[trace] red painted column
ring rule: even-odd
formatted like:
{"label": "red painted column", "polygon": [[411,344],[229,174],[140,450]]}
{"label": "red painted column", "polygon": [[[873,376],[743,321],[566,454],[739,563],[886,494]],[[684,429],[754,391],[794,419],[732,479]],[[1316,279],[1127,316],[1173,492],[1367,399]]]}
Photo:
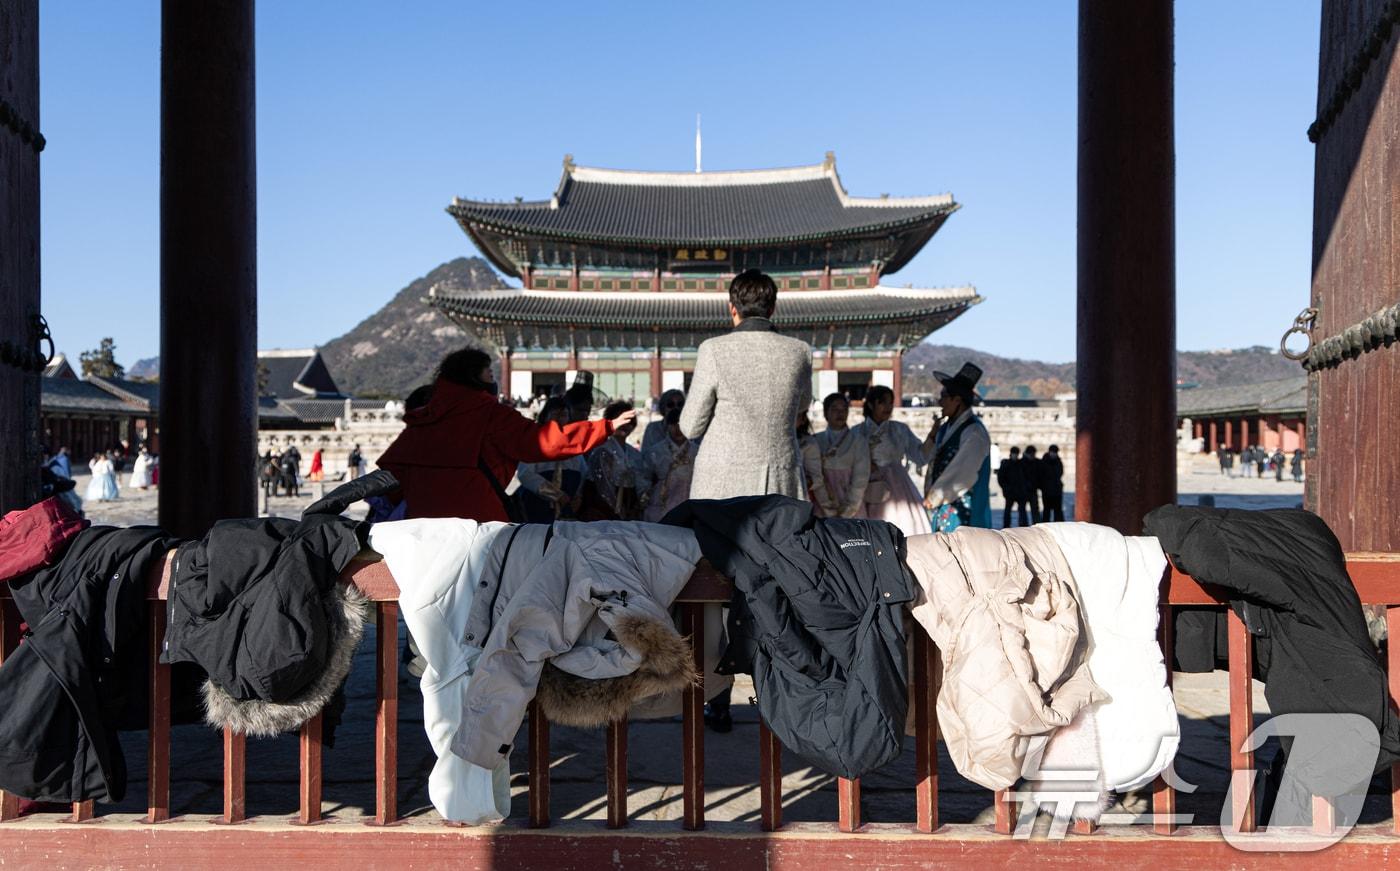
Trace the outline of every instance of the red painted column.
{"label": "red painted column", "polygon": [[903,391],[902,393],[902,351],[897,351],[893,360],[893,383],[892,388],[895,399],[895,408],[902,406]]}
{"label": "red painted column", "polygon": [[1222,420],[1223,430],[1223,441],[1229,449],[1235,450],[1234,439],[1234,431],[1233,420],[1226,418]]}
{"label": "red painted column", "polygon": [[1208,434],[1205,446],[1205,452],[1208,453],[1218,452],[1219,445],[1216,419],[1212,418],[1208,424]]}
{"label": "red painted column", "polygon": [[[1145,512],[1176,499],[1175,441],[1174,32],[1172,0],[1079,0],[1077,384],[1078,388],[1076,518],[1112,526],[1125,534],[1139,534]],[[1127,464],[1117,461],[1129,454],[1142,460]]]}
{"label": "red painted column", "polygon": [[211,0],[197,4],[167,0],[162,5],[161,93],[161,428],[163,443],[158,523],[176,537],[201,537],[217,519],[255,515],[255,483],[251,462],[256,452],[256,206],[254,0]]}
{"label": "red painted column", "polygon": [[663,374],[661,354],[659,347],[654,347],[650,361],[651,385],[651,394],[658,397],[660,396],[663,390]]}
{"label": "red painted column", "polygon": [[[11,126],[0,126],[0,227],[0,340],[26,350],[38,349],[32,333],[34,318],[40,315],[40,155],[35,149],[33,136],[40,134],[39,51],[39,0],[18,0],[5,4],[0,15],[0,57],[4,58],[4,72],[0,79],[0,96],[16,116]],[[0,362],[0,513],[32,504],[39,497],[40,374]],[[26,124],[31,132],[27,138],[20,133]]]}

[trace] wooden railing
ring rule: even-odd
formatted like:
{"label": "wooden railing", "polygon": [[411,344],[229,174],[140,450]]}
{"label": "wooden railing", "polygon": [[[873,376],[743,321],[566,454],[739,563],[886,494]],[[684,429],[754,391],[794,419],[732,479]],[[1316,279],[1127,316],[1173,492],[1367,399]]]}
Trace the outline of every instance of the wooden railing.
{"label": "wooden railing", "polygon": [[[386,565],[374,554],[358,557],[342,576],[374,602],[376,626],[375,803],[371,825],[390,826],[400,820],[397,806],[398,686],[398,589]],[[165,600],[169,577],[169,558],[151,573],[148,595],[151,680],[147,811],[143,823],[152,826],[172,820],[170,754],[171,708],[170,670],[157,659],[166,624]],[[914,637],[914,707],[916,764],[916,814],[905,832],[961,837],[972,827],[940,825],[936,714],[938,649],[920,629]],[[1229,614],[1230,766],[1234,780],[1232,824],[1243,832],[1255,831],[1253,754],[1241,748],[1253,727],[1251,647],[1244,624]],[[697,686],[684,693],[682,721],[682,829],[693,831],[705,829],[703,688]],[[1400,637],[1400,554],[1350,554],[1347,566],[1363,603],[1385,605],[1392,638]],[[729,601],[730,583],[702,561],[677,601],[683,633],[691,638],[697,670],[703,672],[704,604]],[[528,719],[529,828],[551,826],[549,723],[534,703]],[[624,718],[606,728],[606,829],[620,829],[629,826],[627,722]],[[300,733],[300,808],[294,823],[308,827],[322,821],[321,717],[307,721]],[[781,746],[768,729],[760,723],[759,820],[755,834],[783,830]],[[244,737],[227,730],[224,735],[223,813],[215,821],[229,825],[247,820]],[[1164,650],[1171,651],[1172,607],[1220,604],[1220,598],[1187,576],[1170,568],[1163,580],[1161,640]],[[834,831],[859,838],[862,826],[859,780],[838,780]],[[1173,818],[1176,796],[1171,786],[1159,778],[1152,789],[1153,832],[1160,836],[1178,833]],[[0,653],[9,654],[18,641],[18,616],[11,600],[0,597]],[[1006,794],[996,793],[993,833],[1012,834],[1018,810]],[[1391,699],[1400,698],[1400,645],[1390,644],[1388,655]],[[1314,800],[1314,832],[1327,832],[1335,825],[1333,810],[1323,799]],[[1400,835],[1400,768],[1392,770],[1394,817],[1389,831]],[[0,821],[13,821],[18,816],[18,799],[0,792]],[[93,802],[74,803],[70,822],[94,820]],[[1078,822],[1072,830],[1079,836],[1096,834],[1093,826]],[[1190,826],[1191,830],[1219,833],[1214,827]],[[500,829],[475,829],[486,837]],[[6,843],[5,828],[0,827],[0,844]]]}

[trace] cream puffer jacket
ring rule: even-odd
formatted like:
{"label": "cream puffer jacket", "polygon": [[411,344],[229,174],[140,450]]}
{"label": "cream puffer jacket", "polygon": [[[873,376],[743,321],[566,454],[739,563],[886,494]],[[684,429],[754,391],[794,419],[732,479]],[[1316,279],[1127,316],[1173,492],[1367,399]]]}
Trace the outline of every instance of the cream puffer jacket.
{"label": "cream puffer jacket", "polygon": [[941,650],[943,671],[937,706],[939,728],[957,770],[972,781],[992,789],[1009,788],[1019,777],[1032,739],[1070,723],[1082,707],[1105,697],[1090,675],[1076,587],[1067,563],[1050,535],[1034,527],[999,531],[963,527],[952,533],[909,537],[907,563],[918,584],[912,614]]}

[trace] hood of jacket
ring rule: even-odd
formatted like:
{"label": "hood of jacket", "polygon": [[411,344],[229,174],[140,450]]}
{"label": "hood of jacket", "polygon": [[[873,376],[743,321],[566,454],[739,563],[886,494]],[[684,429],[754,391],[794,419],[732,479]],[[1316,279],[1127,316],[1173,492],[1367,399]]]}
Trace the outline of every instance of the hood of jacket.
{"label": "hood of jacket", "polygon": [[1030,740],[1069,724],[1083,707],[1104,697],[1087,666],[1087,645],[1074,577],[1055,543],[1039,528],[997,531],[963,527],[952,533],[910,537],[906,562],[918,585],[912,613],[942,652],[943,672],[937,705],[939,729],[956,767],[965,777],[991,789],[1009,788],[1021,775]]}
{"label": "hood of jacket", "polygon": [[293,729],[318,712],[347,674],[351,657],[361,635],[368,603],[338,582],[339,575],[361,549],[362,524],[342,517],[313,514],[300,521],[278,518],[219,521],[201,541],[184,544],[176,555],[169,598],[169,619],[161,661],[195,663],[209,675],[205,691],[207,722],[263,737]]}

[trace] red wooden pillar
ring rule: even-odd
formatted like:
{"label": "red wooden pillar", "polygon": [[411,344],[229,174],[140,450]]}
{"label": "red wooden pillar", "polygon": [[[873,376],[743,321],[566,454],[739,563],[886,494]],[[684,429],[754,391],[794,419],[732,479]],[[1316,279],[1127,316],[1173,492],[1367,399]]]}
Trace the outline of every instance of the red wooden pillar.
{"label": "red wooden pillar", "polygon": [[[0,340],[25,349],[37,348],[32,332],[35,318],[40,315],[40,141],[33,138],[39,135],[39,0],[20,0],[6,4],[0,16],[0,57],[4,57],[4,75],[0,77],[0,96],[16,117],[10,126],[0,125],[0,236],[0,325]],[[0,513],[32,504],[39,496],[39,476],[34,472],[39,463],[40,374],[0,362]]]}
{"label": "red wooden pillar", "polygon": [[1207,453],[1217,452],[1221,443],[1218,441],[1217,424],[1217,420],[1213,418],[1208,421],[1208,435],[1205,447]]}
{"label": "red wooden pillar", "polygon": [[896,352],[893,361],[893,378],[892,389],[894,394],[895,406],[898,409],[902,404],[903,393],[902,392],[902,350]]}
{"label": "red wooden pillar", "polygon": [[663,391],[663,374],[661,354],[659,347],[654,346],[650,361],[651,395],[659,397]]}
{"label": "red wooden pillar", "polygon": [[523,268],[521,273],[522,281],[522,289],[531,289],[533,286],[533,266],[527,263]]}
{"label": "red wooden pillar", "polygon": [[161,97],[161,431],[164,435],[159,496],[159,523],[176,537],[201,537],[216,519],[254,515],[256,485],[250,463],[256,452],[256,206],[254,0],[213,0],[196,4],[167,0],[162,5]]}
{"label": "red wooden pillar", "polygon": [[[1174,51],[1172,0],[1079,0],[1077,384],[1078,388],[1076,517],[1136,535],[1148,510],[1175,501],[1175,448]],[[1144,459],[1127,470],[1111,459],[1130,453]]]}

